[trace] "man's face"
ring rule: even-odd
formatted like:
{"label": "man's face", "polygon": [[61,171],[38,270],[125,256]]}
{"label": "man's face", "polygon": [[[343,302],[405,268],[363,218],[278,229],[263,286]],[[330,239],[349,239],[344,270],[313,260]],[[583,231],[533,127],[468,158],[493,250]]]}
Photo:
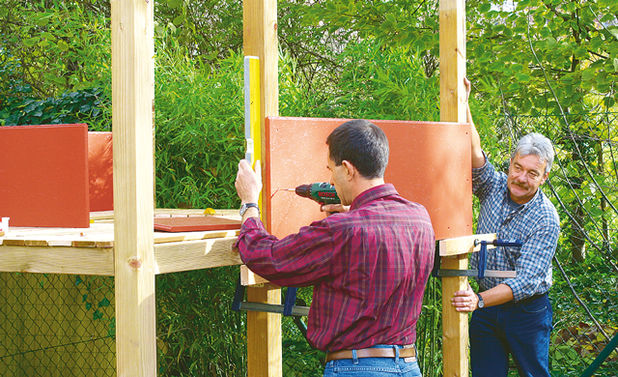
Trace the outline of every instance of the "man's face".
{"label": "man's face", "polygon": [[507,186],[509,190],[511,199],[516,203],[521,204],[527,203],[534,196],[540,185],[544,183],[548,176],[548,173],[545,173],[546,162],[541,162],[540,158],[533,154],[522,156],[516,154],[511,160],[509,167],[507,181]]}
{"label": "man's face", "polygon": [[338,195],[343,205],[349,205],[352,203],[349,202],[347,197],[348,187],[347,170],[343,164],[337,166],[334,161],[328,156],[327,167],[331,174],[331,177],[329,183],[335,186]]}

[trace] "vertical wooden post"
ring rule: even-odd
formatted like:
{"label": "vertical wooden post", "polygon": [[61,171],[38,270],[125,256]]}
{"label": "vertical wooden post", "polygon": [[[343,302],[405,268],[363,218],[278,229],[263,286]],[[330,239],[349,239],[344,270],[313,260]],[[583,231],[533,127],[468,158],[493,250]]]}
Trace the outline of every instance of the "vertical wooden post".
{"label": "vertical wooden post", "polygon": [[154,203],[153,198],[153,124],[154,78],[153,0],[111,0],[112,40],[112,99],[114,187],[115,244],[114,251],[115,275],[117,374],[122,377],[156,377],[156,329],[153,230]]}
{"label": "vertical wooden post", "polygon": [[[244,54],[258,57],[260,61],[260,70],[261,74],[260,87],[261,128],[262,132],[261,142],[264,143],[264,117],[278,115],[278,53],[277,30],[277,0],[243,0],[243,21],[244,27],[243,40]],[[255,312],[247,312],[248,371],[249,377],[280,377],[282,373],[281,314]],[[263,287],[247,287],[247,299],[252,302],[263,302],[277,304],[281,304],[281,296],[280,289],[275,289],[267,285]],[[262,218],[266,223],[269,212],[269,208],[263,208]]]}
{"label": "vertical wooden post", "polygon": [[[462,79],[466,76],[465,17],[465,0],[440,0],[440,121],[458,122],[466,123],[465,93]],[[449,302],[455,291],[466,289],[468,284],[467,277],[443,277],[442,282],[443,349],[444,377],[459,377],[468,376],[468,313],[458,313]],[[466,254],[458,256],[441,258],[441,266],[446,269],[467,269],[468,258]]]}

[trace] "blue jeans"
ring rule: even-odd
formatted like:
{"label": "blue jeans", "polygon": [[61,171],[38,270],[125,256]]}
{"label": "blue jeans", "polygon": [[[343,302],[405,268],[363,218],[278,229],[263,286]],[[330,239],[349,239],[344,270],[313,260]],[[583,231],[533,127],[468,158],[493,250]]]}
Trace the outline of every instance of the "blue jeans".
{"label": "blue jeans", "polygon": [[[402,358],[397,357],[395,358],[364,358],[350,359],[332,360],[327,363],[325,367],[323,377],[341,377],[352,376],[375,377],[393,377],[397,376],[404,377],[422,377],[416,358],[408,361]],[[397,347],[398,350],[402,346],[385,345],[376,345],[375,348]]]}
{"label": "blue jeans", "polygon": [[517,302],[513,302],[474,311],[472,317],[469,328],[470,338],[470,353],[472,372],[472,377],[493,377],[508,376],[508,353],[512,354],[520,376],[533,377],[550,377],[549,368],[549,352],[550,334],[552,327],[552,307],[546,293],[545,294]]}

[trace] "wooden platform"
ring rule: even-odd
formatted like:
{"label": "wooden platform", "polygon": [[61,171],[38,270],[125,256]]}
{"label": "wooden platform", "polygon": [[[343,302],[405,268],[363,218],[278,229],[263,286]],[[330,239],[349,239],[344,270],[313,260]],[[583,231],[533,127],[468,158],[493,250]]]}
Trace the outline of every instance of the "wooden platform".
{"label": "wooden platform", "polygon": [[[114,244],[114,230],[113,211],[90,213],[91,223],[89,228],[28,228],[12,227],[4,236],[0,236],[0,272],[24,272],[102,275],[114,276],[113,248]],[[171,233],[154,231],[156,270],[157,274],[242,264],[240,257],[231,249],[238,235],[238,230],[221,230]],[[204,210],[157,209],[154,217],[170,217],[203,216]],[[239,220],[237,210],[216,210],[215,216]]]}

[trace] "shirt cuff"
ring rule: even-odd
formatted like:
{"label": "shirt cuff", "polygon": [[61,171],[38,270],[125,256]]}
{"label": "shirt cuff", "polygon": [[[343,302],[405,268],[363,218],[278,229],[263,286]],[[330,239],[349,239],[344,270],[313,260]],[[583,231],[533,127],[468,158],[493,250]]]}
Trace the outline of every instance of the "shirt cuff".
{"label": "shirt cuff", "polygon": [[240,231],[238,238],[235,243],[234,246],[235,249],[238,249],[240,244],[247,233],[256,230],[265,230],[261,221],[256,217],[248,217],[242,225]]}

